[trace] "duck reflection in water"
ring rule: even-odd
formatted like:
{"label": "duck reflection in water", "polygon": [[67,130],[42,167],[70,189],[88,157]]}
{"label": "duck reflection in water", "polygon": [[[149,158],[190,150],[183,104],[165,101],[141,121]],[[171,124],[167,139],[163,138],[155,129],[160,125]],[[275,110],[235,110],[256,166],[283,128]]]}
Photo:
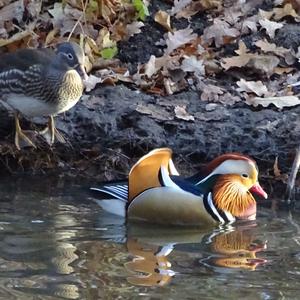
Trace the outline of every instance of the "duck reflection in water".
{"label": "duck reflection in water", "polygon": [[267,249],[267,241],[260,241],[255,238],[255,233],[248,227],[245,228],[239,227],[233,231],[213,236],[209,245],[208,243],[209,250],[212,254],[205,258],[200,260],[201,264],[214,268],[216,272],[218,267],[232,269],[241,269],[254,271],[259,266],[266,264],[267,260],[261,257],[257,257],[257,253]]}
{"label": "duck reflection in water", "polygon": [[[254,271],[257,267],[265,264],[267,260],[263,258],[257,257],[257,253],[263,251],[267,248],[267,242],[256,240],[255,223],[250,226],[235,227],[227,226],[209,233],[181,229],[177,231],[170,229],[165,231],[157,229],[152,230],[148,228],[132,233],[128,234],[127,244],[128,252],[134,256],[131,262],[125,264],[126,269],[134,273],[126,279],[132,284],[142,286],[162,286],[168,284],[175,275],[182,273],[182,270],[173,270],[171,262],[171,253],[175,250],[179,256],[182,253],[192,253],[192,258],[201,254],[202,259],[197,258],[197,262],[216,271],[235,270],[233,269]],[[193,268],[193,262],[190,262],[189,268]]]}
{"label": "duck reflection in water", "polygon": [[154,245],[146,244],[137,240],[139,239],[129,238],[127,241],[127,248],[130,253],[135,256],[132,261],[125,264],[126,269],[135,272],[142,272],[144,275],[138,274],[134,275],[127,278],[129,282],[135,285],[150,286],[162,286],[168,283],[175,274],[175,272],[171,270],[171,264],[168,260],[167,256],[171,253],[173,249],[173,245],[169,244],[162,247]]}

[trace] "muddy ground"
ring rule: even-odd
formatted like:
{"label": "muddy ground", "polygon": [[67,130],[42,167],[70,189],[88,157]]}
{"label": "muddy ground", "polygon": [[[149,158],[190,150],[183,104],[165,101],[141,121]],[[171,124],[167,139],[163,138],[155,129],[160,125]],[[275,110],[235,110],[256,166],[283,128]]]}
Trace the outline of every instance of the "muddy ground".
{"label": "muddy ground", "polygon": [[[2,145],[2,151],[6,151],[6,155],[1,155],[1,172],[16,174],[27,172],[27,174],[52,173],[56,172],[92,178],[98,181],[115,179],[125,177],[132,164],[136,159],[150,150],[157,147],[171,147],[175,154],[175,161],[184,174],[192,174],[203,163],[222,153],[235,151],[248,154],[256,159],[265,179],[275,180],[273,170],[274,158],[279,157],[279,166],[283,172],[287,173],[291,166],[296,147],[300,140],[300,125],[299,121],[300,107],[280,111],[274,108],[265,109],[254,109],[242,103],[227,107],[222,104],[210,103],[200,100],[197,91],[187,91],[179,94],[162,97],[144,94],[139,91],[131,89],[123,85],[115,86],[102,86],[95,90],[89,95],[84,95],[83,100],[63,116],[57,116],[56,121],[57,127],[65,136],[67,143],[63,144],[56,143],[51,149],[46,143],[40,142],[39,149],[24,149],[18,152],[13,145],[13,119],[8,117],[5,121],[6,126],[1,128],[1,136],[5,137],[6,143]],[[195,117],[195,121],[186,121],[176,118],[174,111],[175,105],[187,105],[187,112]],[[0,113],[1,119],[8,114],[2,109]],[[42,125],[47,120],[38,120]],[[24,127],[30,124],[25,122]]]}

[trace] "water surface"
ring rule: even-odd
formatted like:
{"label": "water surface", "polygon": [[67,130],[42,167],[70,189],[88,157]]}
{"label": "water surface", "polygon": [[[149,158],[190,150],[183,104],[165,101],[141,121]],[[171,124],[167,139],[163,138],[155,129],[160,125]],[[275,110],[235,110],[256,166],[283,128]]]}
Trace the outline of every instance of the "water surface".
{"label": "water surface", "polygon": [[299,299],[300,281],[300,218],[297,214],[283,211],[275,213],[265,208],[259,208],[258,221],[207,229],[192,229],[164,228],[135,224],[125,225],[123,220],[103,212],[89,197],[89,193],[70,180],[25,178],[1,178],[0,184],[0,299],[243,299]]}

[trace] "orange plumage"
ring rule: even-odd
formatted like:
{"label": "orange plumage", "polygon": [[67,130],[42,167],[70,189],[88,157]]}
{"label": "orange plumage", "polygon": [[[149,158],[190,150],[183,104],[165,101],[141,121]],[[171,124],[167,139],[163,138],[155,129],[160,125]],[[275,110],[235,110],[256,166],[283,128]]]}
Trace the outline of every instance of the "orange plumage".
{"label": "orange plumage", "polygon": [[243,178],[242,176],[234,174],[226,174],[219,177],[216,183],[213,188],[213,197],[215,204],[218,209],[227,211],[231,213],[232,215],[237,217],[241,215],[250,207],[256,203],[254,198],[248,189],[252,186],[252,180],[248,178]]}

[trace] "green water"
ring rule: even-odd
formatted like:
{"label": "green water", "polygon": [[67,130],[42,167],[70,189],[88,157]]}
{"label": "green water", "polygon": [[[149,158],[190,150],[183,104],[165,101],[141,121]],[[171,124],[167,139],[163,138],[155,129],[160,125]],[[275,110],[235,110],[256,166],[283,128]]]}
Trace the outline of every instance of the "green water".
{"label": "green water", "polygon": [[0,182],[0,299],[300,299],[300,218],[298,214],[282,211],[275,213],[266,208],[260,208],[256,222],[244,223],[223,227],[203,230],[195,229],[170,229],[146,226],[135,224],[125,225],[123,220],[105,213],[90,199],[86,191],[70,181],[24,178],[17,179],[3,178]]}

